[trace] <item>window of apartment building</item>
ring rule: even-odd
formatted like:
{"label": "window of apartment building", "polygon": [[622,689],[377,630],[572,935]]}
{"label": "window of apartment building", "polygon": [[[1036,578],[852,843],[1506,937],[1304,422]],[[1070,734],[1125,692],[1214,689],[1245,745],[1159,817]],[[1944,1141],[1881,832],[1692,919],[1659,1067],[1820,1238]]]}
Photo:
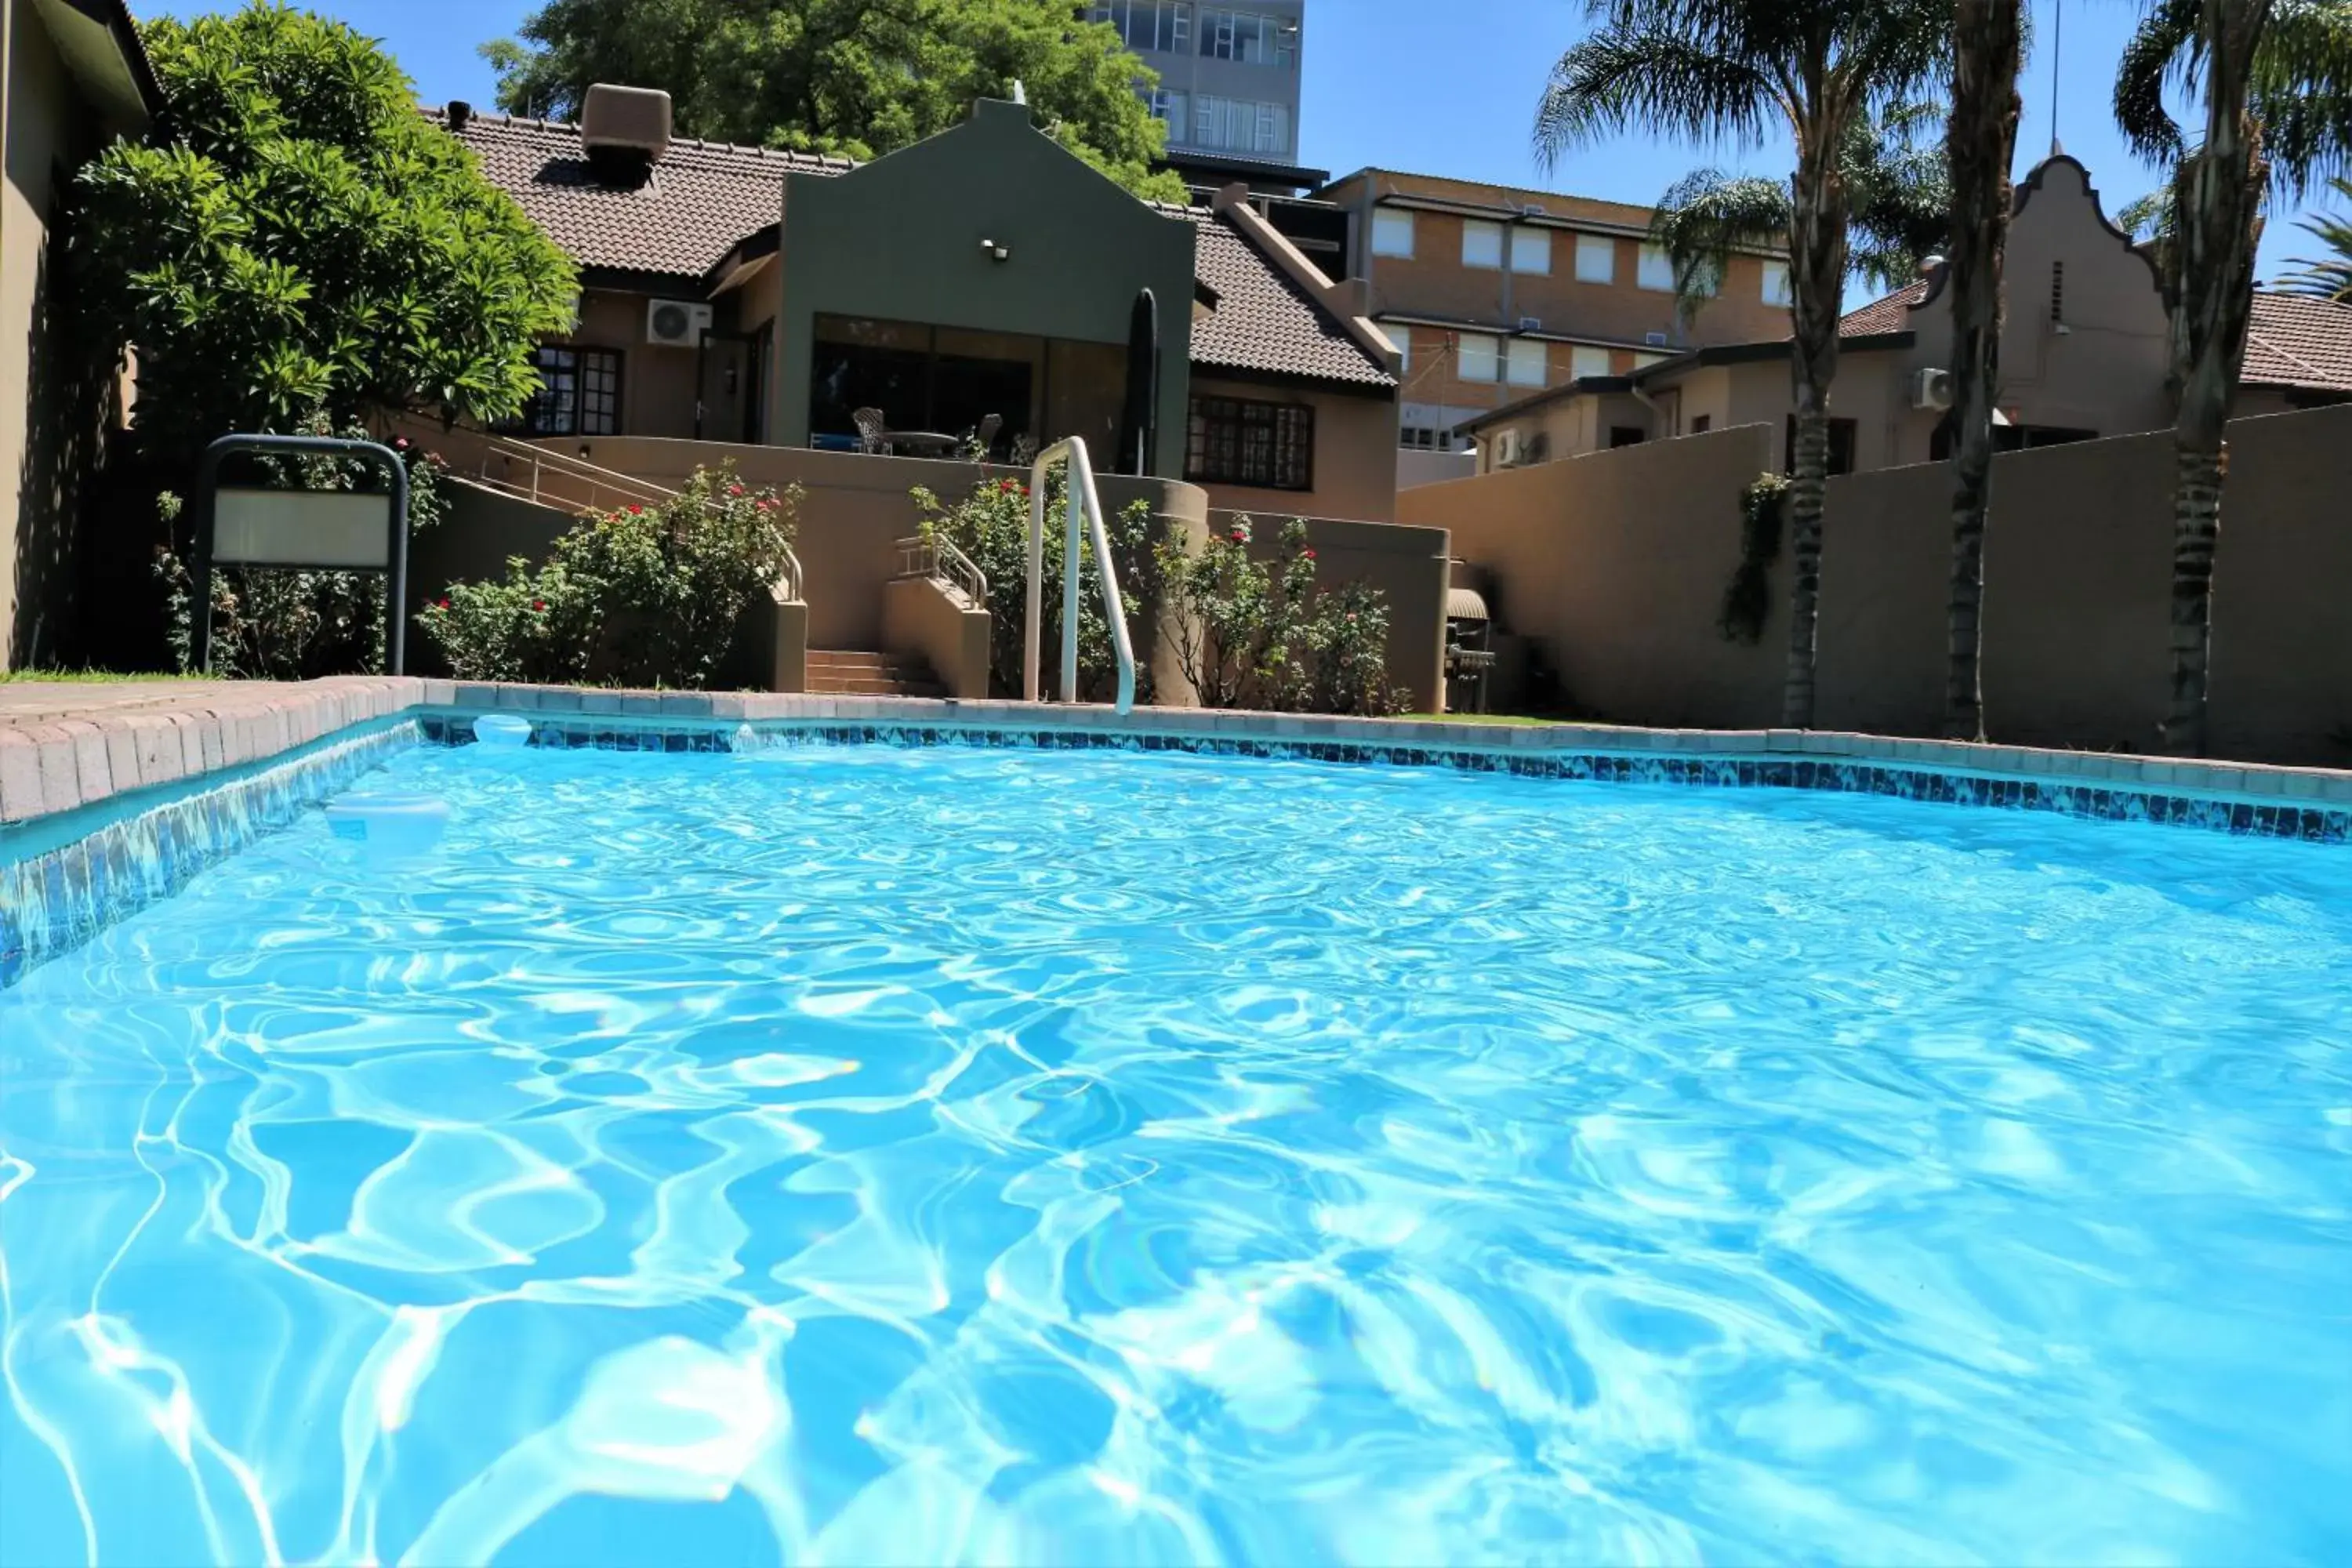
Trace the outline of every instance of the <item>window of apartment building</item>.
{"label": "window of apartment building", "polygon": [[1201,95],[1192,98],[1189,145],[1206,150],[1287,156],[1290,144],[1289,110],[1286,105]]}
{"label": "window of apartment building", "polygon": [[1784,261],[1768,258],[1761,263],[1761,300],[1768,306],[1790,307],[1794,302],[1788,264]]}
{"label": "window of apartment building", "polygon": [[1294,19],[1255,12],[1203,6],[1199,13],[1200,52],[1204,57],[1257,64],[1294,67],[1297,61],[1298,25]]}
{"label": "window of apartment building", "polygon": [[1414,254],[1414,215],[1411,210],[1380,205],[1373,210],[1371,250],[1375,257],[1411,258]]}
{"label": "window of apartment building", "polygon": [[1197,395],[1191,399],[1185,479],[1192,482],[1233,484],[1276,489],[1303,490],[1311,489],[1315,411],[1308,405]]}
{"label": "window of apartment building", "polygon": [[1423,450],[1449,451],[1453,449],[1453,436],[1451,430],[1437,427],[1407,426],[1400,429],[1400,445],[1408,448]]}
{"label": "window of apartment building", "polygon": [[1607,376],[1610,373],[1611,358],[1608,349],[1590,346],[1579,346],[1572,349],[1570,356],[1570,379],[1580,379]]}
{"label": "window of apartment building", "polygon": [[1463,225],[1462,240],[1462,263],[1466,267],[1499,269],[1503,262],[1503,225],[1486,220],[1465,219]]}
{"label": "window of apartment building", "polygon": [[1381,321],[1380,325],[1383,332],[1396,346],[1400,354],[1399,369],[1401,373],[1409,365],[1411,358],[1411,331],[1407,323],[1393,321]]}
{"label": "window of apartment building", "polygon": [[1663,363],[1672,356],[1665,353],[1636,352],[1633,356],[1633,365],[1636,370],[1654,364]]}
{"label": "window of apartment building", "polygon": [[1154,88],[1147,100],[1151,115],[1166,122],[1168,129],[1168,140],[1172,144],[1185,142],[1189,137],[1188,94]]}
{"label": "window of apartment building", "polygon": [[1606,236],[1579,235],[1576,241],[1575,277],[1578,281],[1604,284],[1613,283],[1616,244],[1614,239]]}
{"label": "window of apartment building", "polygon": [[618,434],[622,355],[618,351],[543,343],[534,351],[533,363],[539,373],[541,386],[526,405],[518,427],[529,436],[592,436]]}
{"label": "window of apartment building", "polygon": [[1510,233],[1510,268],[1514,273],[1548,276],[1551,269],[1551,234],[1547,230],[1524,226],[1515,226]]}
{"label": "window of apartment building", "polygon": [[1608,446],[1611,450],[1643,443],[1646,438],[1646,431],[1640,427],[1617,426],[1610,427]]}
{"label": "window of apartment building", "polygon": [[1508,341],[1506,367],[1506,378],[1509,384],[1527,387],[1540,387],[1546,384],[1548,363],[1547,345],[1541,341],[1524,338],[1515,338]]}
{"label": "window of apartment building", "polygon": [[[1829,448],[1827,472],[1832,475],[1848,474],[1853,472],[1857,421],[1848,418],[1832,418],[1828,421]],[[1793,472],[1796,424],[1793,414],[1785,418],[1784,456],[1784,472]]]}
{"label": "window of apartment building", "polygon": [[1708,415],[1697,415],[1691,419],[1689,430],[1692,435],[1707,432],[1712,426],[1712,417]]}
{"label": "window of apartment building", "polygon": [[1118,28],[1126,46],[1131,50],[1181,52],[1190,44],[1190,0],[1108,0],[1091,6],[1090,20],[1109,23]]}
{"label": "window of apartment building", "polygon": [[1640,248],[1637,285],[1643,289],[1671,292],[1675,287],[1674,270],[1668,255],[1663,247],[1644,244]]}
{"label": "window of apartment building", "polygon": [[1465,382],[1495,382],[1500,378],[1501,362],[1501,341],[1495,336],[1465,332],[1458,335],[1457,351],[1457,378]]}

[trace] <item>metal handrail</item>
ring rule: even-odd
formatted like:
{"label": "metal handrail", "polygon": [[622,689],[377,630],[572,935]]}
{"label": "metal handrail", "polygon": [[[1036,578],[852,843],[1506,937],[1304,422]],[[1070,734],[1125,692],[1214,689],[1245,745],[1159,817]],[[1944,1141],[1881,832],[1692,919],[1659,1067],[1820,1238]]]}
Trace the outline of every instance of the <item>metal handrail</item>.
{"label": "metal handrail", "polygon": [[1073,436],[1040,450],[1032,465],[1031,510],[1027,562],[1027,597],[1024,629],[1024,691],[1026,701],[1039,701],[1042,609],[1042,557],[1048,469],[1055,461],[1066,459],[1070,468],[1064,552],[1063,640],[1060,700],[1076,703],[1078,651],[1079,532],[1083,519],[1096,555],[1106,613],[1118,666],[1117,713],[1131,711],[1136,682],[1133,651],[1093,472],[1084,439]]}
{"label": "metal handrail", "polygon": [[777,603],[794,604],[804,602],[804,575],[802,563],[788,542],[782,548],[782,571],[772,592]]}
{"label": "metal handrail", "polygon": [[990,587],[985,574],[961,549],[949,541],[935,537],[911,536],[896,541],[900,562],[898,575],[902,578],[925,577],[937,578],[967,598],[974,608],[986,609]]}

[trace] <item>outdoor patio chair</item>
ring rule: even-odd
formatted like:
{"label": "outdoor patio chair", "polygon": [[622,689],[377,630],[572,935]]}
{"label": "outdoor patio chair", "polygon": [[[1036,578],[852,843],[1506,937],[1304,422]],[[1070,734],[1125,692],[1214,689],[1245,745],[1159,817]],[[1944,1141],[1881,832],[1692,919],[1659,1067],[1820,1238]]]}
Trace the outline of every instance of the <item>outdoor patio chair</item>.
{"label": "outdoor patio chair", "polygon": [[991,413],[983,417],[973,433],[972,440],[980,457],[984,459],[992,453],[994,439],[1003,422],[1002,414]]}
{"label": "outdoor patio chair", "polygon": [[859,434],[861,451],[870,454],[887,454],[890,447],[885,437],[887,427],[886,417],[880,409],[868,406],[853,410],[853,422]]}

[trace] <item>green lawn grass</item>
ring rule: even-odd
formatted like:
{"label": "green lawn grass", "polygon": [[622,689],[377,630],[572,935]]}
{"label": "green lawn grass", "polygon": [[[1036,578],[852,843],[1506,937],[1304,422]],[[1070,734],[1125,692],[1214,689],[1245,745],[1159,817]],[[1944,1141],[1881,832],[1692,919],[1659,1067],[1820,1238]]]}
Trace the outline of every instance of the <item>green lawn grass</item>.
{"label": "green lawn grass", "polygon": [[1472,724],[1485,724],[1505,726],[1534,726],[1559,723],[1564,721],[1502,714],[1434,713],[1413,713],[1400,716],[1410,721]]}
{"label": "green lawn grass", "polygon": [[109,684],[204,679],[204,676],[172,672],[122,672],[90,669],[75,670],[28,668],[0,671],[0,684],[32,683],[79,683]]}

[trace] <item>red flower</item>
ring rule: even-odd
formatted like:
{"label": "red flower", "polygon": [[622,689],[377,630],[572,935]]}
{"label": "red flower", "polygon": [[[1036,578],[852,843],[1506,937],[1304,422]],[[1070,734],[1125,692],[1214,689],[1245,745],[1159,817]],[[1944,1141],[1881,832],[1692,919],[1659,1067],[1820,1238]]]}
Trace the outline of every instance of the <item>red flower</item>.
{"label": "red flower", "polygon": [[744,488],[739,484],[730,486],[728,492],[729,496],[739,497],[744,494]]}
{"label": "red flower", "polygon": [[445,612],[450,608],[450,599],[444,597],[437,601],[436,607]]}
{"label": "red flower", "polygon": [[543,599],[534,599],[532,603],[531,607],[534,612],[544,612],[546,605]]}
{"label": "red flower", "polygon": [[1230,531],[1230,541],[1237,545],[1246,542],[1246,534],[1241,530],[1237,528]]}
{"label": "red flower", "polygon": [[629,515],[641,515],[644,510],[641,505],[632,504],[627,509]]}
{"label": "red flower", "polygon": [[1305,560],[1312,561],[1317,558],[1316,552],[1312,548],[1302,551],[1302,555]]}

